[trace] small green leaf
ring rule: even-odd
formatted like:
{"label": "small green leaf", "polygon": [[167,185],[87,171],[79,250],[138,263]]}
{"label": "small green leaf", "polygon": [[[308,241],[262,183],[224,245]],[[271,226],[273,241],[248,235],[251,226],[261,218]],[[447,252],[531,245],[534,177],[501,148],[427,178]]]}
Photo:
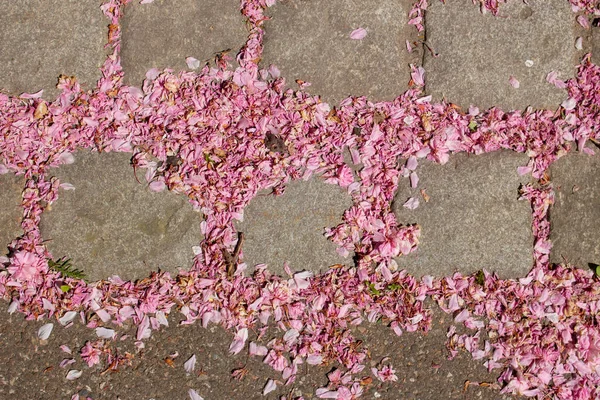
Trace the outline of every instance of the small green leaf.
{"label": "small green leaf", "polygon": [[65,293],[67,292],[72,288],[68,285],[61,285],[60,287],[61,291]]}
{"label": "small green leaf", "polygon": [[71,260],[65,257],[63,257],[56,260],[49,259],[48,264],[49,268],[57,272],[61,273],[63,277],[86,280],[86,277],[83,271],[79,269],[72,267]]}
{"label": "small green leaf", "polygon": [[485,281],[485,275],[483,271],[481,270],[479,270],[476,275],[475,278],[475,282],[481,286],[483,286]]}
{"label": "small green leaf", "polygon": [[596,265],[595,270],[595,275],[600,277],[600,265]]}
{"label": "small green leaf", "polygon": [[387,287],[388,290],[395,291],[401,289],[402,286],[396,283],[392,283],[394,284],[389,284]]}
{"label": "small green leaf", "polygon": [[370,283],[370,281],[367,286],[368,286],[369,290],[370,291],[372,295],[376,295],[377,296],[381,294],[381,292],[376,288],[374,283]]}
{"label": "small green leaf", "polygon": [[476,121],[473,119],[470,121],[468,126],[471,131],[475,131],[477,127],[478,126]]}

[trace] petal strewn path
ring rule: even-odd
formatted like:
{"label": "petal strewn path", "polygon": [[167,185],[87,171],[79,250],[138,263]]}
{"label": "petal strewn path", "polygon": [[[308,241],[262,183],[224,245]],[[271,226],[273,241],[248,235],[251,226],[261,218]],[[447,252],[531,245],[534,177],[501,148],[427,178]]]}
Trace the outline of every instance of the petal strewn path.
{"label": "petal strewn path", "polygon": [[600,122],[600,69],[597,65],[600,5],[597,0],[487,1],[479,9],[469,1],[331,1],[269,0],[215,1],[109,0],[90,3],[30,0],[2,5],[4,72],[0,78],[0,211],[1,231],[0,290],[7,311],[0,321],[0,346],[7,360],[0,369],[0,392],[3,398],[156,398],[224,399],[243,398],[311,399],[492,398],[512,395],[542,398],[583,399],[600,397],[600,331],[596,316],[600,302],[597,264],[594,227],[598,220],[595,169]]}

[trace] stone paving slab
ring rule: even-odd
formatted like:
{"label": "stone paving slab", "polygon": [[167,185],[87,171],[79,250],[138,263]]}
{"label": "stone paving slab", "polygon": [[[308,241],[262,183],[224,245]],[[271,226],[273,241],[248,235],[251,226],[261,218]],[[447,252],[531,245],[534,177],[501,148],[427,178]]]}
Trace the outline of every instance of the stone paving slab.
{"label": "stone paving slab", "polygon": [[96,0],[21,0],[0,2],[0,25],[0,89],[5,93],[16,95],[26,92],[32,93],[44,88],[44,98],[51,100],[59,93],[56,87],[59,75],[75,75],[85,89],[95,88],[97,80],[101,77],[100,68],[106,58],[103,46],[107,42],[108,22],[99,7],[104,1]]}
{"label": "stone paving slab", "polygon": [[[418,188],[411,189],[406,179],[402,179],[392,207],[400,224],[418,224],[422,227],[418,251],[396,259],[399,265],[418,277],[425,275],[448,276],[455,272],[472,273],[484,268],[490,272],[495,271],[502,278],[515,278],[525,276],[532,267],[533,258],[530,202],[518,200],[520,184],[528,182],[528,178],[517,175],[517,167],[526,165],[529,159],[526,155],[503,151],[474,156],[463,153],[452,155],[448,164],[440,165],[424,160],[420,161],[416,171],[420,179]],[[402,206],[410,197],[419,198],[420,206],[412,211]],[[428,203],[420,193],[422,188],[429,197]]]}
{"label": "stone paving slab", "polygon": [[244,211],[244,221],[237,225],[237,229],[244,233],[243,259],[251,271],[256,264],[267,263],[270,271],[283,276],[287,276],[283,268],[284,261],[288,261],[292,270],[298,271],[307,270],[315,272],[323,272],[330,266],[336,264],[348,264],[352,258],[344,259],[336,253],[336,245],[323,236],[325,227],[333,227],[342,222],[343,212],[352,206],[351,197],[340,187],[326,183],[316,177],[307,181],[293,181],[288,184],[284,194],[277,197],[265,192],[251,201]]}
{"label": "stone paving slab", "polygon": [[551,229],[551,239],[553,243],[553,248],[551,254],[551,262],[560,263],[567,261],[583,268],[587,268],[589,263],[600,264],[600,236],[598,227],[600,223],[600,176],[598,172],[600,168],[600,156],[596,155],[592,156],[580,153],[572,153],[556,161],[551,168],[551,175],[555,193],[555,203],[550,212]]}
{"label": "stone paving slab", "polygon": [[592,23],[592,35],[591,33],[592,39],[591,41],[592,45],[592,60],[596,65],[600,65],[600,17],[594,19]]}
{"label": "stone paving slab", "polygon": [[[529,106],[555,109],[567,97],[566,91],[558,89],[546,82],[547,73],[557,70],[563,80],[574,75],[579,56],[574,46],[575,40],[574,27],[575,19],[568,2],[561,0],[533,0],[525,2],[511,1],[500,6],[500,17],[495,17],[490,14],[482,15],[477,7],[469,0],[448,0],[445,5],[438,1],[432,2],[426,14],[427,42],[440,57],[434,57],[429,53],[425,53],[426,89],[437,100],[444,98],[465,108],[472,104],[482,108],[498,106],[504,109],[523,109]],[[508,82],[512,75],[521,83],[517,90]],[[526,66],[526,60],[534,61],[531,67]]]}
{"label": "stone paving slab", "polygon": [[[299,79],[312,84],[306,91],[320,95],[327,102],[334,104],[349,96],[367,96],[372,101],[392,100],[406,90],[410,77],[409,63],[421,65],[421,45],[411,55],[407,52],[405,41],[417,41],[418,37],[416,29],[407,25],[407,15],[414,1],[410,0],[376,0],[370,1],[348,0],[324,0],[314,1],[291,0],[279,1],[267,11],[272,20],[265,22],[264,56],[261,65],[266,68],[272,63],[279,68],[289,87],[296,88],[295,80]],[[350,34],[357,28],[367,29],[367,36],[361,40],[350,40]]]}
{"label": "stone paving slab", "polygon": [[20,222],[23,216],[23,210],[21,206],[21,194],[25,186],[25,179],[21,176],[16,176],[11,173],[0,175],[0,255],[6,255],[8,252],[7,246],[15,239],[23,233]]}
{"label": "stone paving slab", "polygon": [[184,196],[168,192],[152,193],[147,186],[137,183],[130,163],[131,153],[95,153],[82,151],[75,154],[75,164],[62,166],[52,172],[64,183],[73,184],[76,190],[61,190],[57,201],[43,214],[40,229],[54,258],[64,257],[71,258],[75,267],[83,270],[91,281],[109,277],[115,274],[124,279],[144,278],[157,268],[175,273],[179,267],[189,270],[194,255],[191,247],[199,245],[202,237],[200,232],[201,214],[195,211]]}
{"label": "stone paving slab", "polygon": [[[132,356],[132,365],[119,367],[118,371],[102,374],[106,366],[100,364],[89,369],[76,354],[86,342],[98,340],[94,331],[85,327],[77,319],[71,328],[63,328],[56,324],[48,340],[44,343],[37,338],[37,329],[48,321],[25,321],[20,314],[6,314],[8,303],[1,301],[0,306],[0,353],[6,355],[5,362],[0,363],[0,397],[4,400],[20,400],[25,399],[48,400],[68,398],[74,393],[87,394],[95,400],[134,399],[177,400],[189,399],[188,390],[193,388],[206,400],[256,399],[277,400],[291,392],[296,396],[303,395],[306,400],[317,400],[314,390],[327,384],[326,374],[336,365],[320,366],[300,365],[296,382],[288,387],[278,383],[278,389],[266,396],[260,395],[268,378],[281,381],[281,375],[263,363],[260,357],[247,357],[247,347],[238,355],[230,355],[228,349],[233,336],[214,324],[203,330],[198,324],[178,326],[180,314],[174,312],[169,318],[169,326],[153,332],[141,351],[134,347],[135,327],[128,324],[123,328],[107,327],[117,329],[118,335],[129,334],[129,339],[109,342],[110,347],[123,356],[128,351]],[[452,361],[446,359],[445,335],[452,318],[438,311],[434,315],[433,330],[425,334],[416,332],[397,337],[391,329],[378,324],[364,324],[358,327],[356,334],[370,350],[371,358],[361,376],[370,376],[369,366],[389,355],[399,378],[399,382],[382,384],[375,380],[362,399],[399,400],[480,399],[485,400],[511,399],[516,397],[502,396],[496,391],[480,387],[471,386],[464,391],[464,382],[495,382],[500,370],[488,373],[482,365],[483,361],[474,362],[469,354],[462,352]],[[244,367],[249,372],[242,381],[231,380],[231,370]],[[197,361],[194,373],[186,374],[183,365],[192,355],[196,355]],[[82,376],[72,382],[64,378],[70,368],[83,371]],[[66,368],[59,368],[61,360],[73,357],[77,362]],[[58,347],[65,344],[73,351],[74,356],[65,353]],[[165,360],[175,353],[179,354],[169,365]],[[250,333],[249,341],[257,340],[255,333]]]}
{"label": "stone paving slab", "polygon": [[171,68],[177,71],[188,70],[185,59],[191,56],[201,61],[201,65],[213,60],[217,53],[228,50],[233,59],[246,42],[248,34],[240,8],[240,0],[156,0],[148,4],[139,4],[139,1],[133,1],[124,9],[124,16],[121,21],[122,33],[121,63],[125,74],[124,79],[126,84],[140,86],[150,68]]}

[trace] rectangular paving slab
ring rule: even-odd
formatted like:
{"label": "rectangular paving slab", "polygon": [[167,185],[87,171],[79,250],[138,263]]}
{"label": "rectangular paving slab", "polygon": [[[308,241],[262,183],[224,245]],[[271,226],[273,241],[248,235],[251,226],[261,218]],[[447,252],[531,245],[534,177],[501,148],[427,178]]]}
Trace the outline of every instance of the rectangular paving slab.
{"label": "rectangular paving slab", "polygon": [[553,243],[553,248],[551,252],[551,261],[556,263],[569,262],[586,269],[589,263],[600,264],[600,173],[600,156],[596,155],[592,156],[580,153],[572,153],[556,161],[551,168],[551,173],[555,194],[555,205],[550,209],[551,233],[551,239]]}
{"label": "rectangular paving slab", "polygon": [[201,214],[194,211],[185,196],[168,192],[152,193],[145,184],[137,183],[130,163],[131,153],[96,153],[82,151],[75,154],[75,163],[50,171],[64,183],[71,183],[75,190],[61,190],[57,201],[43,214],[40,229],[54,258],[64,257],[71,258],[75,268],[82,269],[91,281],[117,275],[126,280],[142,279],[159,268],[176,274],[178,268],[190,269],[194,255],[191,247],[200,245],[201,237],[200,228]]}
{"label": "rectangular paving slab", "polygon": [[[426,15],[427,42],[439,56],[434,58],[430,53],[425,53],[426,89],[437,99],[444,98],[465,108],[472,104],[482,108],[498,106],[504,109],[523,109],[529,106],[555,109],[567,97],[566,92],[551,85],[545,79],[549,72],[558,71],[562,80],[574,76],[578,55],[575,48],[574,17],[567,0],[552,0],[510,1],[500,6],[500,13],[497,18],[490,14],[482,15],[479,8],[470,0],[448,0],[445,5],[438,1],[432,1]],[[512,87],[510,80],[512,76],[520,83],[518,88]]]}
{"label": "rectangular paving slab", "polygon": [[324,228],[334,227],[342,221],[343,212],[353,204],[350,197],[342,188],[322,182],[315,178],[308,181],[293,181],[287,185],[285,193],[279,197],[268,194],[259,194],[244,210],[244,221],[237,225],[237,229],[244,233],[243,259],[251,271],[256,264],[267,263],[270,271],[283,276],[287,276],[283,267],[284,262],[288,261],[292,270],[299,271],[306,270],[316,272],[323,272],[330,266],[336,264],[346,264],[350,262],[337,254],[335,244],[324,237]]}
{"label": "rectangular paving slab", "polygon": [[[407,52],[405,41],[415,42],[419,39],[416,29],[407,24],[407,15],[414,1],[410,0],[379,0],[369,1],[347,0],[317,0],[311,1],[292,0],[278,2],[267,11],[272,20],[265,22],[264,56],[261,65],[266,68],[272,63],[279,68],[289,87],[297,88],[294,82],[298,79],[312,83],[307,92],[320,95],[326,101],[334,104],[349,96],[368,96],[371,101],[391,100],[404,92],[410,80],[410,63],[419,64],[421,59],[420,46],[412,53]],[[358,40],[351,39],[351,34],[358,28],[366,29],[366,37]]]}
{"label": "rectangular paving slab", "polygon": [[217,53],[228,50],[233,59],[246,42],[248,33],[240,8],[240,0],[156,0],[148,4],[139,4],[139,0],[130,2],[125,9],[121,22],[122,28],[122,38],[121,61],[125,73],[124,80],[129,85],[141,85],[147,71],[152,68],[171,68],[177,71],[188,70],[185,58],[193,57],[201,61],[202,65],[214,58]]}
{"label": "rectangular paving slab", "polygon": [[11,173],[0,174],[0,255],[6,255],[8,251],[7,247],[14,239],[23,234],[20,223],[23,217],[23,210],[21,206],[21,194],[25,186],[25,181],[22,177],[18,177]]}
{"label": "rectangular paving slab", "polygon": [[[526,183],[528,178],[517,175],[517,167],[528,164],[527,155],[501,151],[477,156],[460,153],[452,156],[447,164],[440,165],[424,160],[419,162],[416,172],[419,178],[417,189],[411,189],[406,179],[402,179],[392,207],[400,224],[418,224],[421,228],[421,236],[417,251],[397,259],[399,265],[418,277],[425,275],[448,276],[455,272],[472,273],[481,269],[497,272],[501,278],[515,278],[525,276],[533,265],[533,257],[531,225],[531,209],[529,201],[519,201],[519,188],[522,183]],[[419,199],[420,204],[415,210],[403,206],[409,198]],[[426,195],[421,194],[422,189]]]}
{"label": "rectangular paving slab", "polygon": [[94,88],[97,80],[101,77],[100,68],[105,58],[104,45],[107,41],[108,23],[100,8],[104,1],[96,0],[21,0],[0,2],[0,72],[0,89],[14,95],[26,92],[32,93],[44,88],[44,97],[51,100],[58,92],[56,86],[59,75],[75,75],[83,85],[84,89]]}

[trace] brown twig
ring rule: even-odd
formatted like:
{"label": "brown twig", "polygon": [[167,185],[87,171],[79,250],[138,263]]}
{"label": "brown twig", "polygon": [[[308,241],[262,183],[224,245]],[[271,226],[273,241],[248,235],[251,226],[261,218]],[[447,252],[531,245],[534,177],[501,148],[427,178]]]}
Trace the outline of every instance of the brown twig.
{"label": "brown twig", "polygon": [[223,250],[223,254],[225,259],[226,265],[226,269],[228,277],[232,277],[236,270],[239,256],[244,240],[244,236],[243,232],[238,232],[238,240],[235,247],[233,254],[229,253],[227,250]]}

